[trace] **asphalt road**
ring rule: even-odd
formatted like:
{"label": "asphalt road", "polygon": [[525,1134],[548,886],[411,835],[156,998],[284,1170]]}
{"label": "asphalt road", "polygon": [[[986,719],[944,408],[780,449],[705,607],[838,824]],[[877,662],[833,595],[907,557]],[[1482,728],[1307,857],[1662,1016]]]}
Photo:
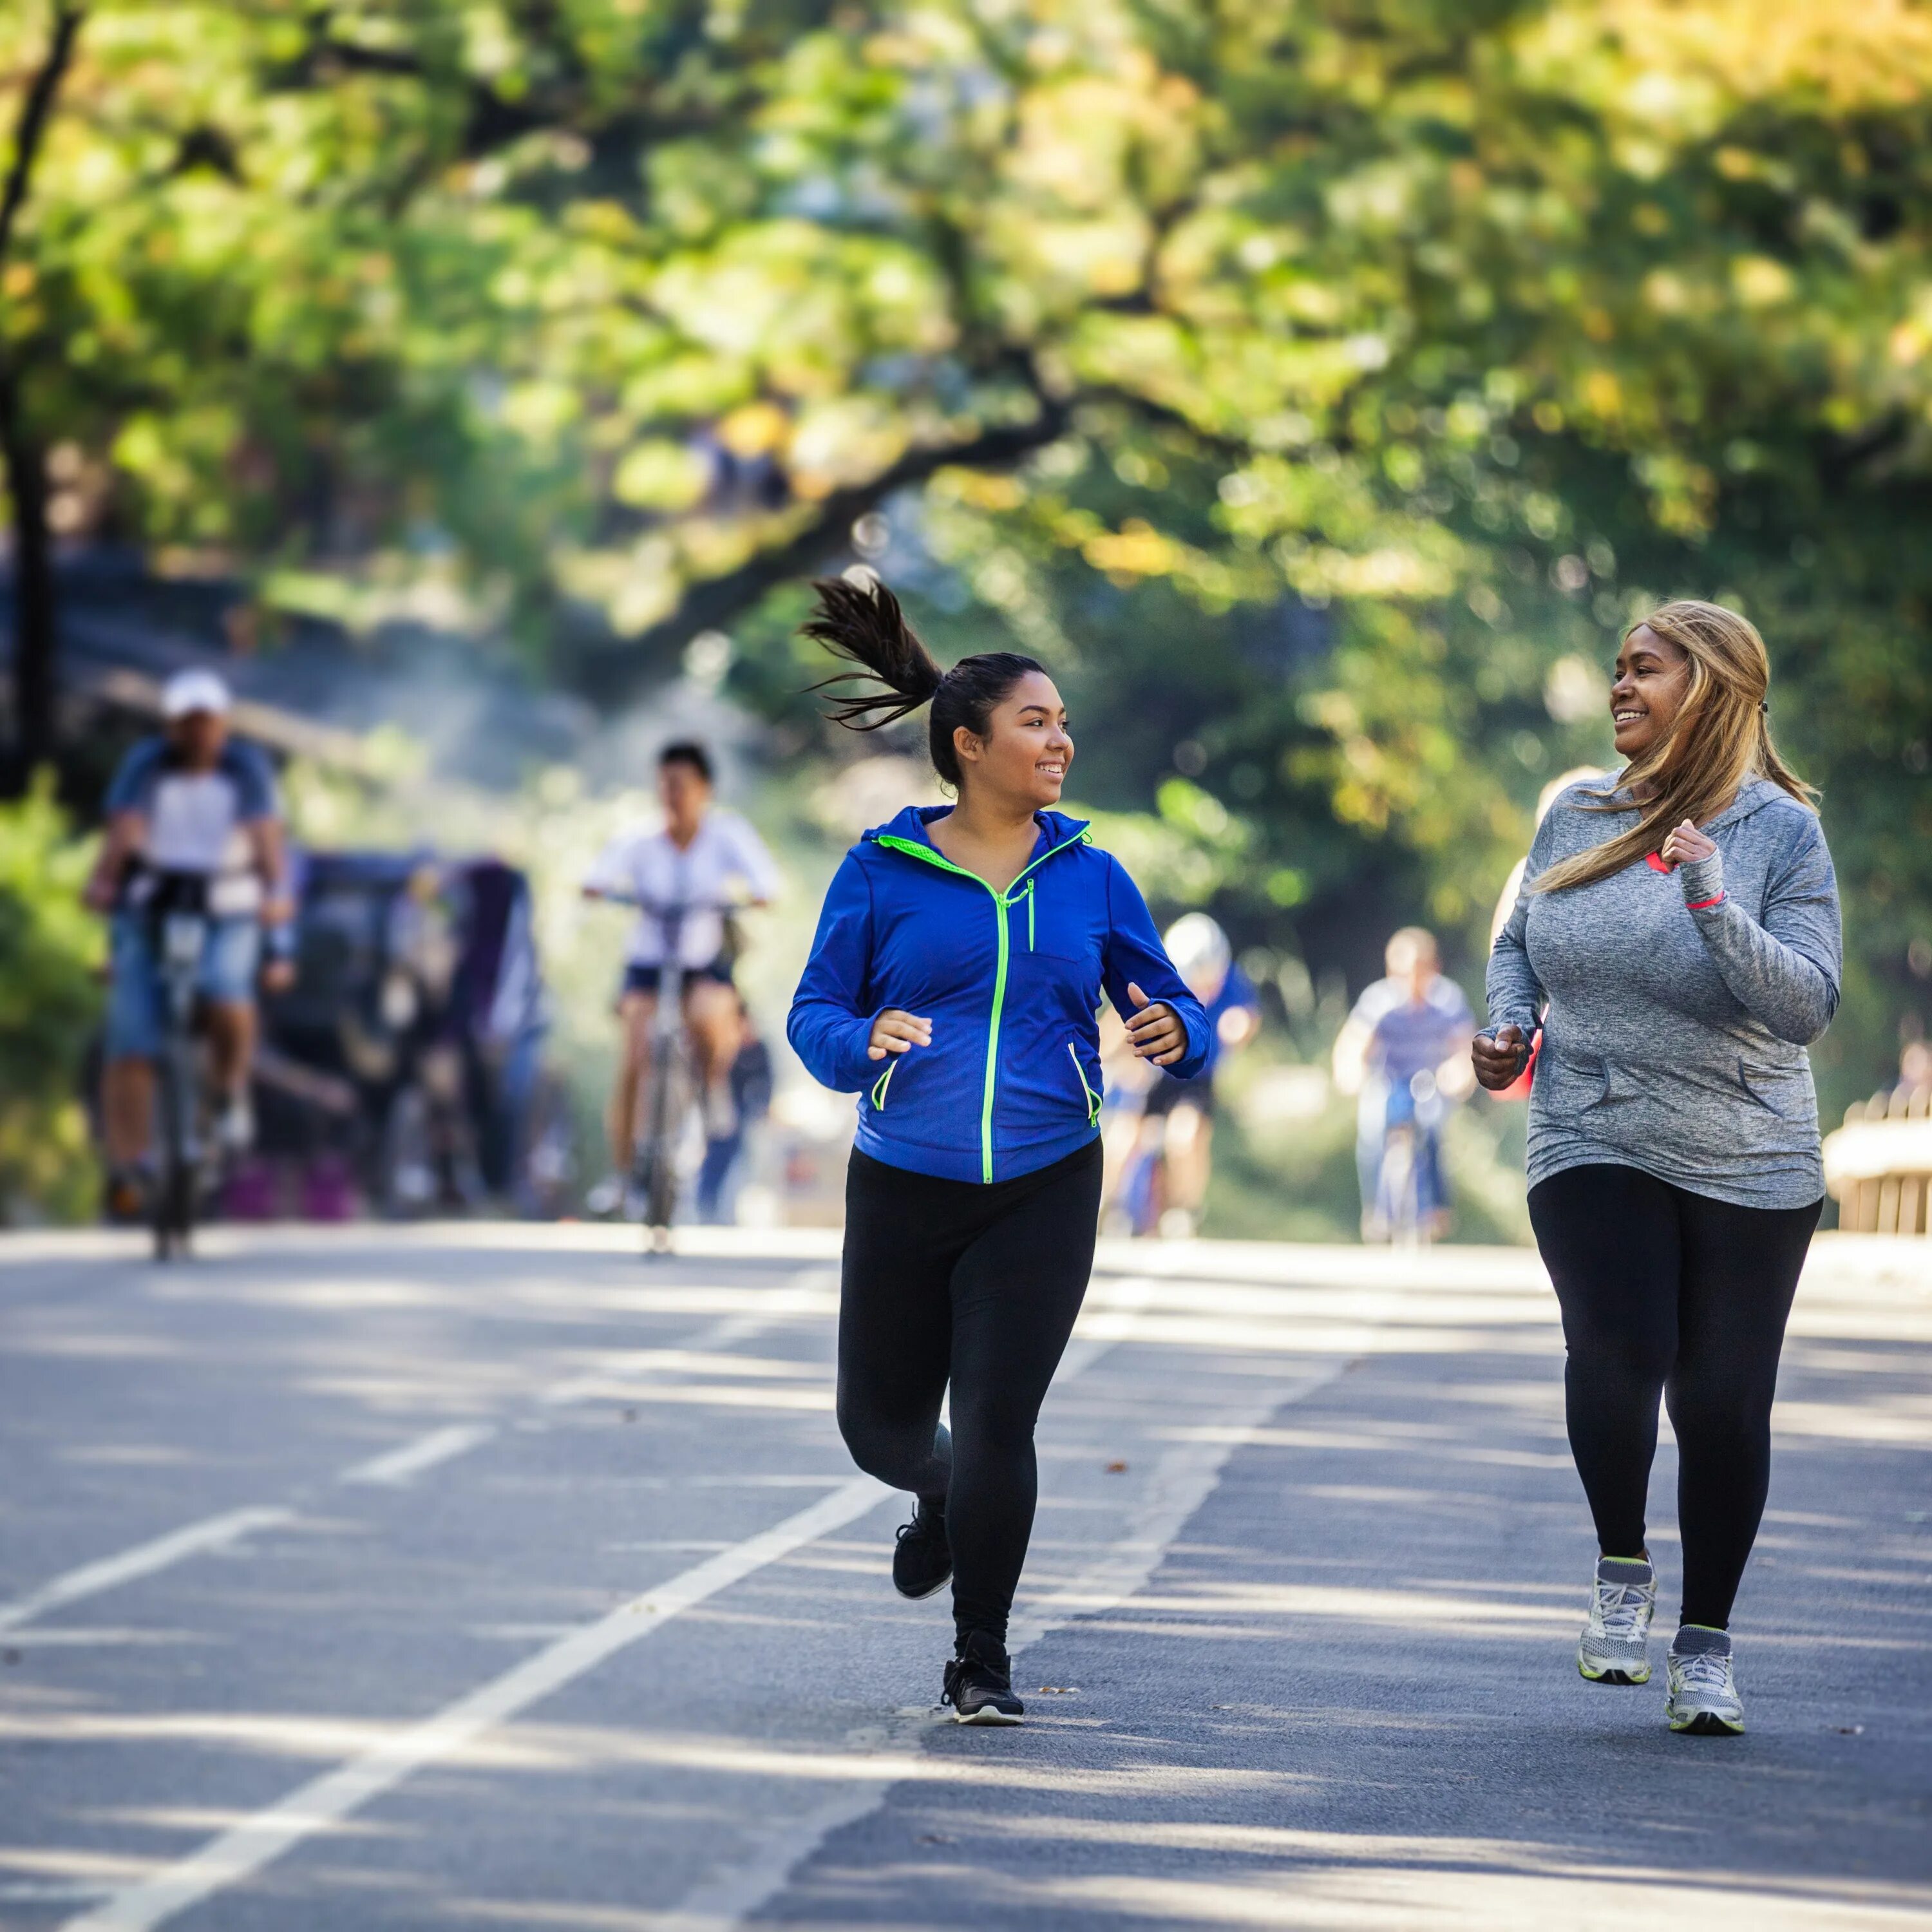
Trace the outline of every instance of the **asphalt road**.
{"label": "asphalt road", "polygon": [[[0,1927],[194,1932],[719,1932],[730,1926],[1342,1928],[1923,1927],[1932,1912],[1932,1244],[1820,1240],[1787,1347],[1771,1513],[1736,1625],[1751,1731],[1741,1741],[1674,1738],[1649,1688],[1586,1687],[1570,1661],[1592,1549],[1562,1431],[1560,1342],[1533,1256],[1466,1249],[1413,1257],[1233,1244],[1110,1248],[1041,1430],[1042,1505],[1016,1632],[1023,1730],[960,1730],[932,1712],[949,1634],[944,1603],[902,1604],[886,1574],[902,1502],[853,1475],[832,1419],[832,1250],[824,1237],[716,1237],[646,1263],[622,1230],[469,1226],[220,1234],[191,1266],[158,1270],[112,1237],[0,1238]],[[1653,1544],[1672,1582],[1674,1459],[1666,1439],[1654,1486]]]}

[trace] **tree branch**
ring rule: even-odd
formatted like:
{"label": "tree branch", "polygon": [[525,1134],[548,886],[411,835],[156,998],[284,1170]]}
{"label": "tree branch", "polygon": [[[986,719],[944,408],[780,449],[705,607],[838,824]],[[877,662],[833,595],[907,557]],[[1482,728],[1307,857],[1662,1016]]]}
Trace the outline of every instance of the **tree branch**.
{"label": "tree branch", "polygon": [[1040,415],[1031,423],[991,428],[966,442],[911,450],[874,478],[831,493],[818,504],[811,523],[794,536],[751,558],[736,570],[691,585],[675,612],[628,643],[621,655],[626,668],[613,682],[634,682],[636,665],[680,646],[699,631],[728,626],[782,583],[814,572],[843,544],[854,522],[901,490],[923,482],[941,469],[958,466],[988,471],[1010,466],[1058,438],[1069,426],[1070,411],[1064,403],[1043,398]]}
{"label": "tree branch", "polygon": [[43,62],[28,88],[16,129],[13,162],[0,197],[0,260],[4,260],[17,215],[26,199],[46,127],[58,89],[70,63],[86,9],[57,0],[54,12],[52,34]]}

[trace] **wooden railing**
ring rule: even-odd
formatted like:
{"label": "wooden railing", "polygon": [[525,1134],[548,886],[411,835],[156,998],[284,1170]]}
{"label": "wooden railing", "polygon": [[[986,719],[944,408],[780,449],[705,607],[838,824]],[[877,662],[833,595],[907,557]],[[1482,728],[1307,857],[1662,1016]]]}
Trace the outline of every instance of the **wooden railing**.
{"label": "wooden railing", "polygon": [[1928,1235],[1929,1195],[1932,1195],[1932,1082],[1882,1091],[1847,1108],[1844,1125],[1824,1140],[1824,1159],[1828,1191],[1840,1204],[1840,1228],[1848,1232]]}

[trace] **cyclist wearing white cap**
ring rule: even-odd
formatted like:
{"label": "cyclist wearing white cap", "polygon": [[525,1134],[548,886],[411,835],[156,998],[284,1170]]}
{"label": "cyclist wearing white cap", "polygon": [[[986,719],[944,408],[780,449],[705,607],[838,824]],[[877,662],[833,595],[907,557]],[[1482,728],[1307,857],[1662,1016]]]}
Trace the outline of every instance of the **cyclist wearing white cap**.
{"label": "cyclist wearing white cap", "polygon": [[140,742],[124,758],[106,796],[106,838],[86,894],[89,904],[114,914],[103,1099],[104,1130],[112,1174],[111,1196],[124,1211],[132,1204],[128,1187],[147,1155],[152,1123],[154,1063],[162,1038],[161,982],[151,934],[139,906],[154,874],[183,873],[206,878],[211,930],[199,970],[216,1083],[225,1104],[218,1126],[224,1145],[239,1150],[253,1138],[247,1086],[256,1033],[254,988],[265,930],[271,956],[262,982],[275,991],[292,981],[292,928],[281,820],[272,767],[260,748],[230,736],[230,693],[212,671],[181,671],[169,680],[161,696],[166,731]]}

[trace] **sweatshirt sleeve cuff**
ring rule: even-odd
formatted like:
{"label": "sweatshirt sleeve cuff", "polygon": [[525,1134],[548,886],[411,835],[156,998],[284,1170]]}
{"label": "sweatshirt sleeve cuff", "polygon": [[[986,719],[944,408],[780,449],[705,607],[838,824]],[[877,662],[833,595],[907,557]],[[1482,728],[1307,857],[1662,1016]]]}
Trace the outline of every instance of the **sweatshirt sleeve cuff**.
{"label": "sweatshirt sleeve cuff", "polygon": [[871,1060],[868,1052],[875,1016],[856,1020],[845,1033],[842,1042],[842,1070],[844,1074],[844,1090],[862,1090],[872,1083],[879,1070],[878,1064]]}
{"label": "sweatshirt sleeve cuff", "polygon": [[1709,910],[1722,904],[1725,897],[1722,854],[1714,852],[1706,859],[1684,863],[1678,868],[1684,904],[1691,910]]}

